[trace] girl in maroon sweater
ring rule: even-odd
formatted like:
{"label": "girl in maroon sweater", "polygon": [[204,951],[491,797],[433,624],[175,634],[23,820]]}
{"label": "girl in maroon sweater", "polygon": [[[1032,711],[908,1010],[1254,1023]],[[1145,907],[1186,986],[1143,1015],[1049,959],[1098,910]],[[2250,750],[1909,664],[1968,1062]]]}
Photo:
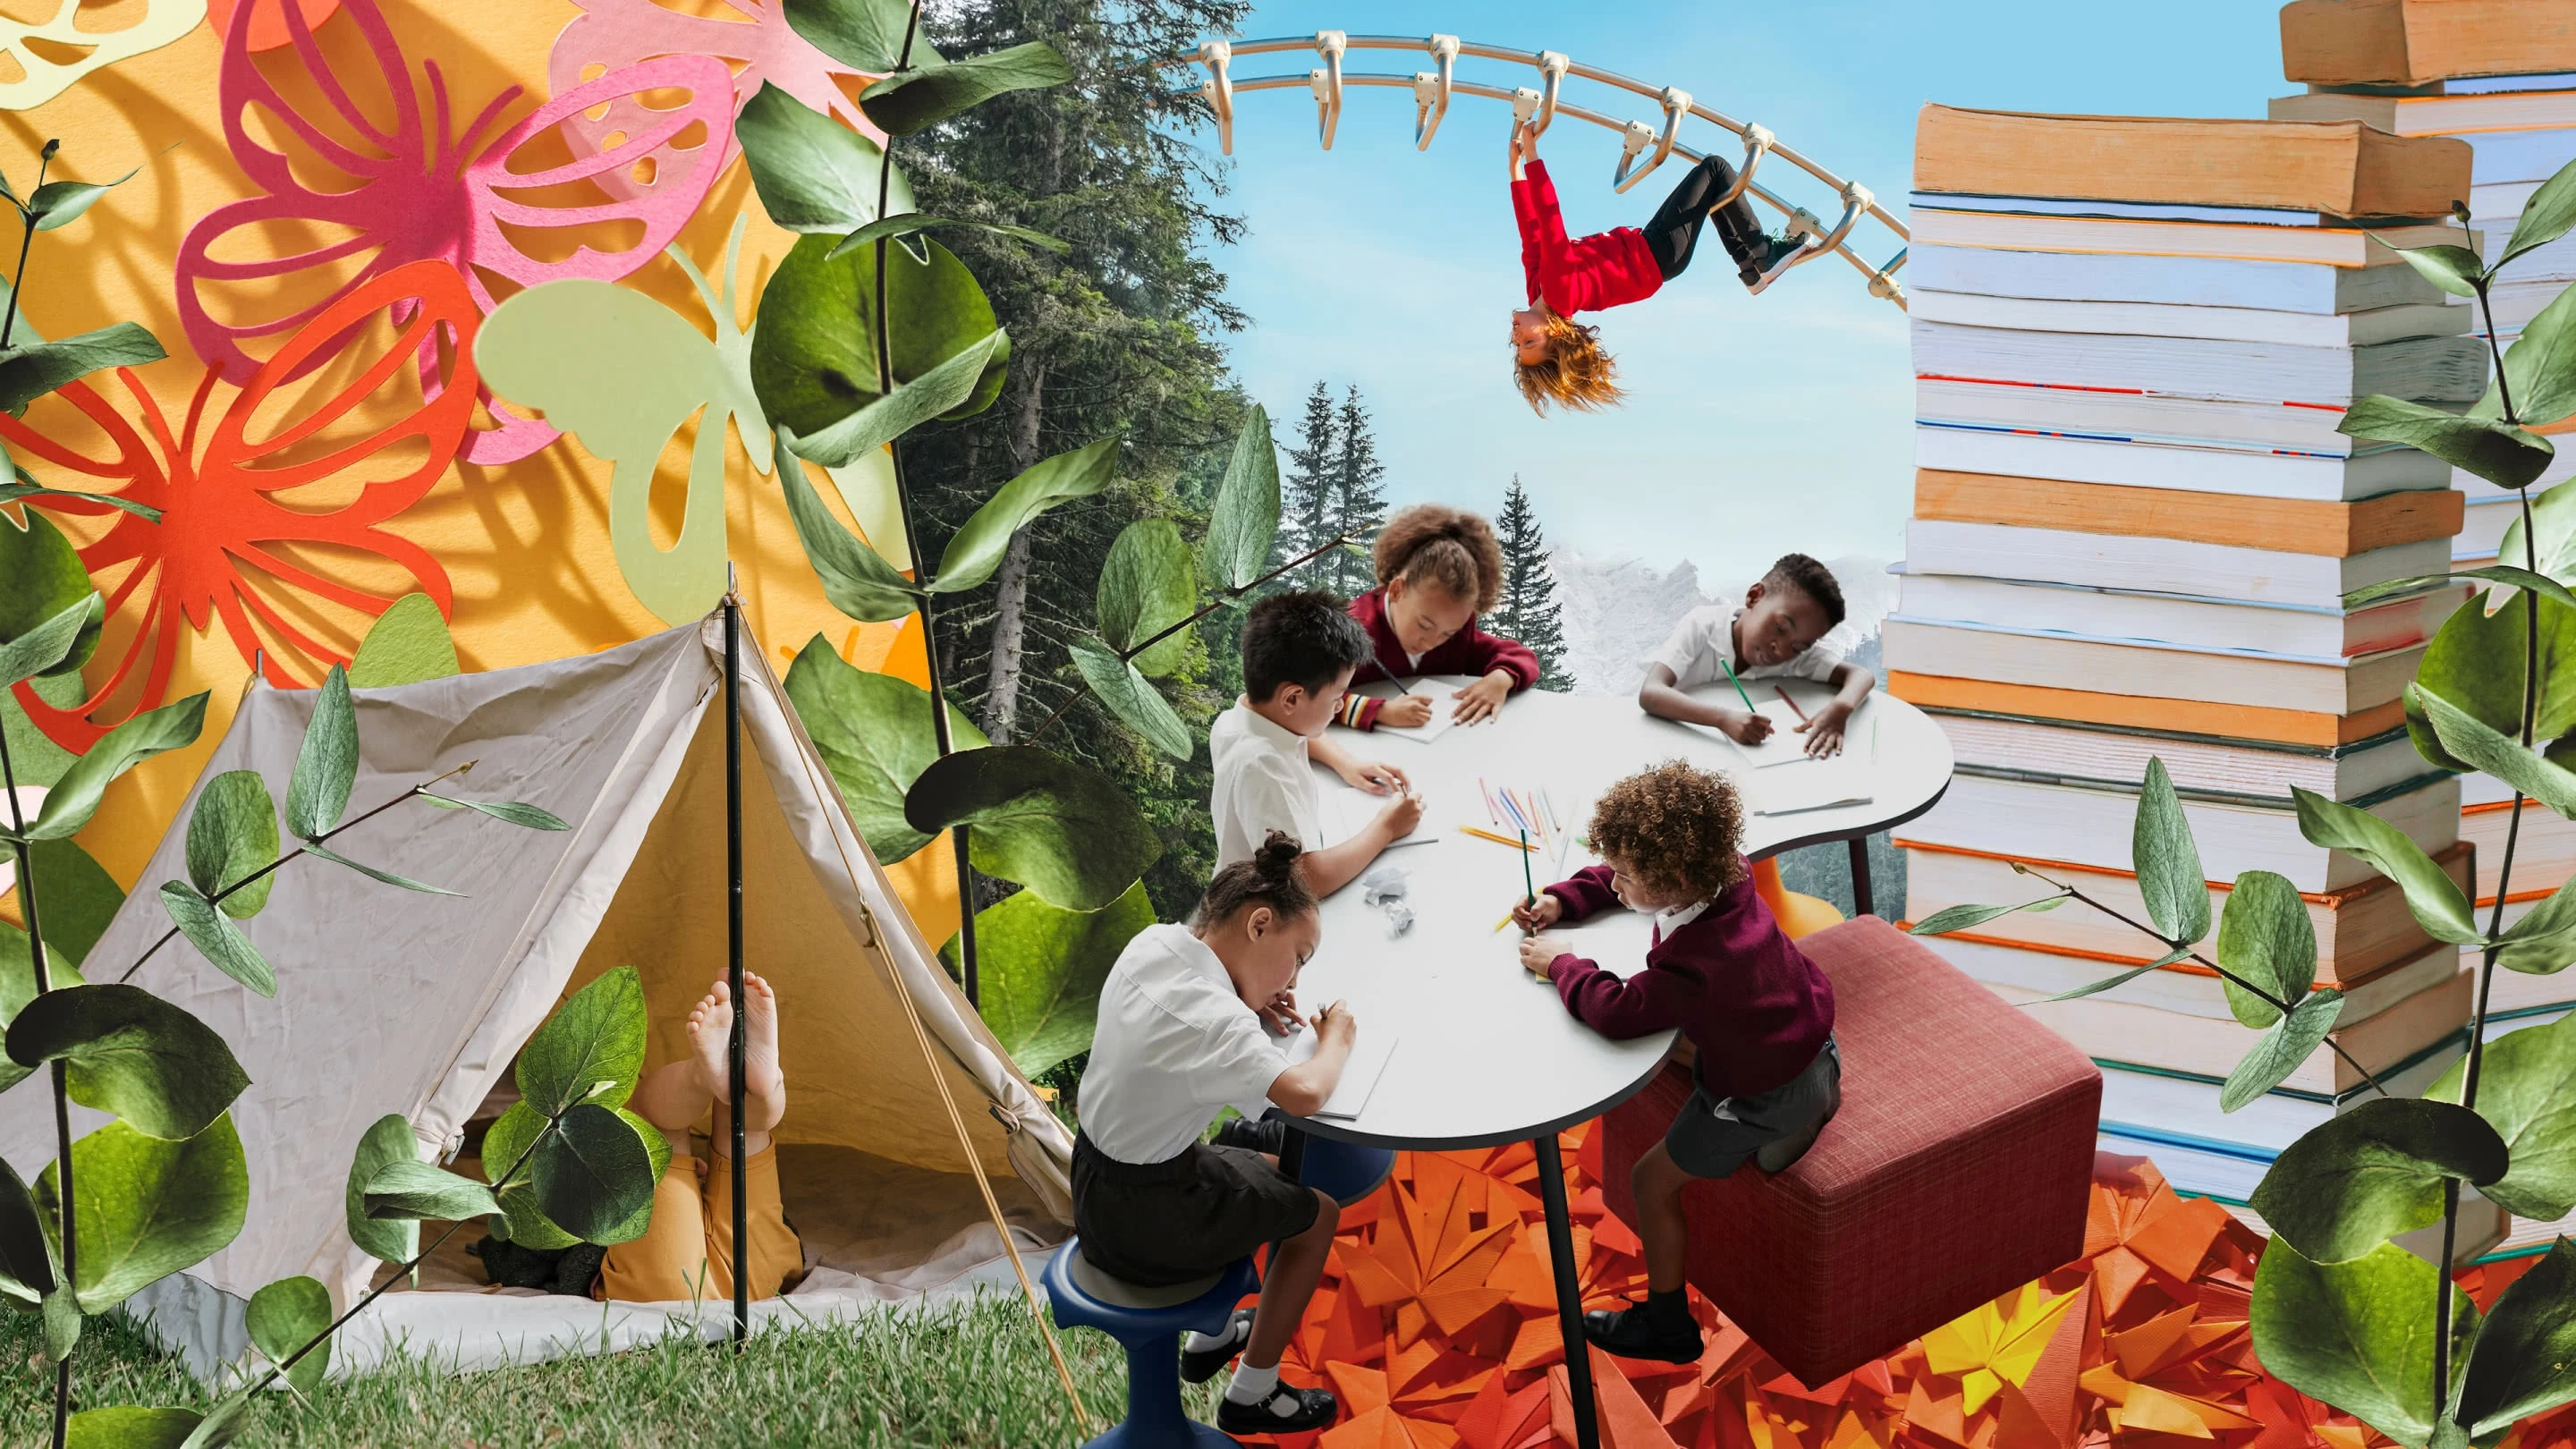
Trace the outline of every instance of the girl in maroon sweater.
{"label": "girl in maroon sweater", "polygon": [[[1478,514],[1427,503],[1400,510],[1380,531],[1371,550],[1378,587],[1354,599],[1347,610],[1369,634],[1375,655],[1352,675],[1354,684],[1437,675],[1474,676],[1474,683],[1452,693],[1457,721],[1469,724],[1496,714],[1507,695],[1535,684],[1540,674],[1538,659],[1526,645],[1479,630],[1475,618],[1498,602],[1504,582],[1500,545],[1489,523]],[[1436,706],[1430,696],[1407,694],[1388,701],[1354,693],[1344,697],[1336,719],[1354,728],[1411,727],[1428,723]]]}
{"label": "girl in maroon sweater", "polygon": [[[1695,1088],[1660,1144],[1640,1158],[1632,1178],[1650,1290],[1643,1305],[1586,1315],[1586,1336],[1613,1354],[1675,1362],[1696,1361],[1703,1345],[1682,1293],[1686,1232],[1680,1193],[1690,1179],[1727,1177],[1748,1160],[1773,1173],[1796,1161],[1839,1105],[1839,1055],[1833,1040],[1834,992],[1821,971],[1787,938],[1756,891],[1740,852],[1742,803],[1730,781],[1675,761],[1612,786],[1599,800],[1589,826],[1589,847],[1605,861],[1555,885],[1513,914],[1529,936],[1519,950],[1523,966],[1554,984],[1569,1012],[1606,1036],[1621,1040],[1679,1027],[1695,1053]],[[1622,980],[1541,931],[1561,920],[1577,920],[1621,904],[1657,918],[1645,970]]]}
{"label": "girl in maroon sweater", "polygon": [[[1735,169],[1713,153],[1692,166],[1642,230],[1624,227],[1570,241],[1546,167],[1536,156],[1536,135],[1516,124],[1511,141],[1512,201],[1521,236],[1528,306],[1511,314],[1516,384],[1535,411],[1544,415],[1547,402],[1585,412],[1621,401],[1614,362],[1598,342],[1598,329],[1571,321],[1576,312],[1599,310],[1644,300],[1688,267],[1703,219],[1711,215],[1711,203],[1735,185]],[[1718,231],[1747,288],[1759,291],[1801,250],[1802,242],[1769,236],[1760,229],[1748,199],[1740,196],[1714,214]]]}

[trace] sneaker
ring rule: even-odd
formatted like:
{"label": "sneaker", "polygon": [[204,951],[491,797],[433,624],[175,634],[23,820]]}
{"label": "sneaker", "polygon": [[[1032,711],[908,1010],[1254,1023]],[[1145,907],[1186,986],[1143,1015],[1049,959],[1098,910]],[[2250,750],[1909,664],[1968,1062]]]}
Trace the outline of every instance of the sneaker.
{"label": "sneaker", "polygon": [[1620,1310],[1593,1310],[1586,1313],[1583,1326],[1587,1340],[1615,1356],[1675,1363],[1696,1363],[1703,1351],[1702,1332],[1696,1322],[1689,1322],[1679,1331],[1664,1331],[1651,1323],[1642,1301]]}
{"label": "sneaker", "polygon": [[1283,1382],[1263,1401],[1245,1405],[1229,1398],[1220,1400],[1216,1426],[1223,1432],[1233,1436],[1294,1434],[1319,1429],[1334,1423],[1338,1413],[1338,1403],[1331,1391],[1319,1388],[1298,1389]]}
{"label": "sneaker", "polygon": [[1242,1351],[1250,1335],[1254,1311],[1248,1308],[1237,1310],[1229,1321],[1224,1342],[1218,1346],[1202,1350],[1183,1349],[1180,1359],[1180,1375],[1184,1381],[1195,1384],[1207,1381]]}
{"label": "sneaker", "polygon": [[1276,1156],[1283,1150],[1287,1125],[1284,1119],[1265,1117],[1257,1119],[1238,1117],[1229,1120],[1219,1127],[1212,1145],[1237,1148]]}
{"label": "sneaker", "polygon": [[1760,252],[1744,259],[1739,269],[1739,279],[1748,290],[1757,294],[1786,271],[1796,258],[1807,249],[1805,239],[1797,236],[1772,236],[1765,233],[1760,239]]}

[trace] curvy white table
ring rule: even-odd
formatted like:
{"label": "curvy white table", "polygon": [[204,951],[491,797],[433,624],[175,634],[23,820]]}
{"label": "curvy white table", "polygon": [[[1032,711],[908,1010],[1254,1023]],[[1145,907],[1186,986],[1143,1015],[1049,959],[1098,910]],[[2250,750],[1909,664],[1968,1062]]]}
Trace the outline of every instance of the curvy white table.
{"label": "curvy white table", "polygon": [[[1541,889],[1592,861],[1570,838],[1585,831],[1593,800],[1607,784],[1672,757],[1733,774],[1747,798],[1745,853],[1755,858],[1830,839],[1853,840],[1857,905],[1869,911],[1864,838],[1928,811],[1947,787],[1953,762],[1946,736],[1928,716],[1879,690],[1847,726],[1845,760],[1754,769],[1720,735],[1645,715],[1630,697],[1571,696],[1532,691],[1511,699],[1497,720],[1423,741],[1334,729],[1333,743],[1405,771],[1427,804],[1420,833],[1436,843],[1396,847],[1378,858],[1404,870],[1413,926],[1390,938],[1385,914],[1353,883],[1323,905],[1324,939],[1297,986],[1303,1010],[1347,999],[1365,1040],[1390,1033],[1396,1042],[1361,1112],[1351,1119],[1303,1119],[1296,1125],[1319,1136],[1380,1147],[1440,1150],[1531,1140],[1536,1147],[1571,1390],[1582,1449],[1597,1449],[1592,1394],[1557,1138],[1558,1130],[1600,1115],[1643,1088],[1664,1061],[1675,1033],[1612,1042],[1572,1019],[1553,988],[1518,966],[1519,931],[1496,925],[1525,894],[1518,849],[1461,833],[1461,825],[1493,830],[1481,785],[1546,791],[1563,828],[1563,858],[1531,856],[1532,881]],[[1651,930],[1647,917],[1617,910],[1563,930],[1584,954],[1624,976],[1641,969]],[[1750,813],[1810,770],[1841,770],[1868,802],[1777,816]],[[1355,820],[1376,802],[1318,768],[1331,819],[1346,809]],[[1831,695],[1820,686],[1790,682],[1798,707],[1811,712]],[[1288,1154],[1302,1156],[1303,1142],[1290,1132]]]}

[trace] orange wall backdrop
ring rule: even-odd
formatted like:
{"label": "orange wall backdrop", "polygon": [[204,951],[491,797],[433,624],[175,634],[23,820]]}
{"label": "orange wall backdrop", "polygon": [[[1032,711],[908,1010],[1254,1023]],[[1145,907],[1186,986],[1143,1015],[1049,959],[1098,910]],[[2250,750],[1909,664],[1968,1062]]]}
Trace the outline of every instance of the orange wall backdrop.
{"label": "orange wall backdrop", "polygon": [[[53,177],[100,181],[141,169],[70,228],[39,235],[23,298],[28,322],[50,339],[132,320],[152,329],[172,356],[135,374],[176,429],[205,373],[180,320],[173,267],[192,224],[220,205],[264,193],[232,156],[219,97],[224,35],[210,19],[171,43],[98,69],[32,109],[0,110],[0,168],[23,196],[46,138],[65,143]],[[419,501],[381,526],[432,555],[453,583],[452,631],[466,669],[500,668],[606,649],[665,628],[630,592],[612,550],[608,518],[610,467],[567,436],[522,461],[493,467],[456,462]],[[750,626],[777,671],[818,631],[855,664],[927,683],[918,624],[857,626],[827,606],[804,560],[775,479],[754,473],[735,434],[726,443],[728,552],[738,571]],[[523,91],[501,114],[505,126],[548,99],[548,59],[559,34],[584,11],[562,0],[378,0],[406,56],[424,115],[433,115],[425,62],[434,62],[449,94],[451,134],[512,85]],[[197,747],[151,761],[120,783],[82,842],[129,888],[228,723],[250,666],[221,624],[206,619],[178,629],[165,699],[212,691],[206,731]],[[746,218],[736,322],[747,327],[759,289],[795,237],[767,221],[739,155],[728,163],[676,241],[719,285],[726,239],[738,216]],[[930,941],[943,941],[956,927],[953,865],[943,841],[892,871]],[[706,309],[681,268],[658,254],[621,281],[709,331]],[[652,496],[657,543],[677,535],[695,423],[666,448]],[[307,636],[341,654],[353,651],[369,616],[307,598],[288,611]],[[314,36],[344,75],[378,78],[363,37],[345,13],[322,20]],[[337,576],[388,597],[414,588],[405,572],[369,556],[329,559]],[[170,1],[117,0],[80,8],[83,28],[111,33]],[[313,95],[291,45],[255,60],[287,95]],[[120,612],[88,676],[96,687],[134,623],[139,603]],[[67,476],[12,448],[40,480],[93,489],[104,485]],[[96,375],[89,382],[131,416],[143,411],[120,384]],[[84,544],[106,532],[107,520],[54,515]],[[561,237],[512,234],[534,256],[567,245]],[[327,226],[304,229],[307,248],[339,239]],[[26,420],[35,424],[64,405],[48,398]],[[239,261],[246,251],[239,236],[215,257]],[[306,15],[328,15],[332,0],[303,0]],[[254,135],[278,135],[273,122],[253,112]],[[267,580],[271,600],[295,596]],[[14,62],[0,57],[0,92]],[[233,392],[216,386],[214,408]]]}

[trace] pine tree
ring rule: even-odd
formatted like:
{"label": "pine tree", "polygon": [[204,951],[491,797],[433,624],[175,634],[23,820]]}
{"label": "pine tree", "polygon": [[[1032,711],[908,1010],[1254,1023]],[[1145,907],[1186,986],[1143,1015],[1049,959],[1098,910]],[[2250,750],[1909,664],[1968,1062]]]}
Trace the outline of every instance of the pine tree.
{"label": "pine tree", "polygon": [[[1332,513],[1336,481],[1337,427],[1333,405],[1324,382],[1318,379],[1308,397],[1298,427],[1298,443],[1288,451],[1289,468],[1283,481],[1280,557],[1294,559],[1333,536],[1327,525]],[[1289,579],[1298,587],[1324,586],[1330,566],[1330,559],[1314,562],[1295,572]]]}
{"label": "pine tree", "polygon": [[[1327,556],[1330,564],[1324,585],[1347,599],[1373,584],[1370,566],[1363,553],[1384,524],[1387,511],[1383,485],[1384,468],[1378,460],[1367,414],[1362,406],[1357,386],[1349,385],[1336,417],[1339,447],[1334,469],[1329,529],[1346,537],[1353,546]],[[1318,544],[1333,533],[1318,535]]]}
{"label": "pine tree", "polygon": [[1572,686],[1562,667],[1565,646],[1549,551],[1527,494],[1515,473],[1508,489],[1496,530],[1505,560],[1505,589],[1490,626],[1496,632],[1530,647],[1542,667],[1538,688],[1564,692]]}

